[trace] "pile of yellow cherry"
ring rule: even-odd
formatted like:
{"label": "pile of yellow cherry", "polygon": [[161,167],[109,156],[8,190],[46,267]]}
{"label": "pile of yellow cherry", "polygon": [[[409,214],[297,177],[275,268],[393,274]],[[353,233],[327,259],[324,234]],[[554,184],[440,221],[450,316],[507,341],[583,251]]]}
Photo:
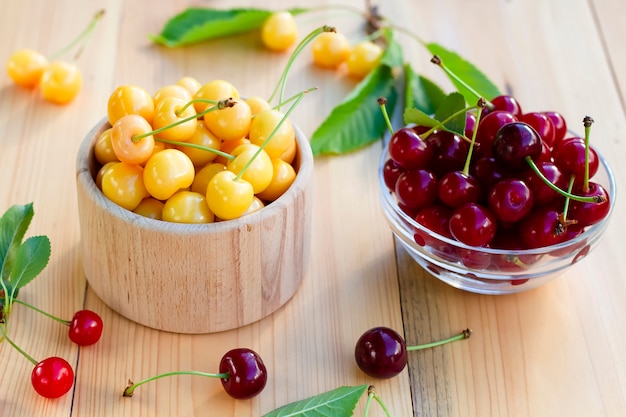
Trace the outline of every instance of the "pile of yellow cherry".
{"label": "pile of yellow cherry", "polygon": [[242,98],[234,85],[228,81],[216,79],[203,84],[191,77],[183,77],[174,84],[164,86],[153,94],[138,85],[122,85],[116,88],[109,97],[107,108],[109,127],[97,138],[94,147],[94,156],[101,166],[95,179],[96,183],[106,197],[123,208],[153,219],[181,223],[207,223],[238,218],[261,208],[280,197],[295,180],[296,172],[292,164],[297,152],[295,130],[286,113],[271,107],[265,99],[257,96]]}

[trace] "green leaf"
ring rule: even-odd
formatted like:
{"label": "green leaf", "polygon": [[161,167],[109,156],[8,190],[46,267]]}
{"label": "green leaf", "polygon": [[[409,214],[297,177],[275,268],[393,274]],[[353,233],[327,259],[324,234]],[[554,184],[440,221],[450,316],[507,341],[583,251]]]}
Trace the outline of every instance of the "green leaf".
{"label": "green leaf", "polygon": [[404,120],[405,124],[413,124],[421,126],[430,127],[434,127],[439,125],[439,121],[433,117],[419,109],[415,108],[406,108],[403,115]]}
{"label": "green leaf", "polygon": [[[149,36],[154,42],[174,48],[222,37],[232,36],[260,28],[264,22],[274,11],[255,8],[244,8],[222,9],[191,7],[169,19],[165,24],[160,34]],[[295,8],[288,10],[294,15],[302,13],[308,9]]]}
{"label": "green leaf", "polygon": [[292,417],[296,416],[305,417],[348,417],[352,416],[357,403],[369,385],[357,386],[344,386],[306,399],[291,403],[276,409],[264,415],[263,417]]}
{"label": "green leaf", "polygon": [[0,219],[0,279],[6,279],[10,273],[13,260],[15,256],[16,248],[20,245],[34,215],[33,204],[29,203],[25,205],[14,205],[7,210]]}
{"label": "green leaf", "polygon": [[405,109],[418,109],[427,114],[433,114],[447,95],[441,88],[432,81],[416,73],[413,69],[410,64],[406,63],[404,67],[405,79]]}
{"label": "green leaf", "polygon": [[350,92],[347,97],[331,111],[330,115],[323,121],[310,138],[311,147],[314,155],[329,154],[341,154],[359,149],[381,138],[387,128],[385,119],[378,103],[378,98],[383,97],[387,99],[386,107],[389,114],[393,114],[397,100],[395,69],[402,65],[402,51],[399,45],[389,36],[389,42],[378,66]]}
{"label": "green leaf", "polygon": [[[465,112],[459,112],[466,108],[464,96],[457,92],[453,92],[446,97],[438,108],[435,113],[435,117],[438,121],[443,122],[445,121],[444,126],[447,130],[459,133],[464,134],[466,119]],[[457,115],[448,121],[446,121],[448,118],[454,116],[456,113]]]}
{"label": "green leaf", "polygon": [[[490,100],[497,96],[502,94],[496,85],[491,81],[474,65],[456,53],[451,51],[436,43],[428,43],[424,46],[434,55],[440,56],[445,66],[475,90],[483,98]],[[461,83],[451,77],[449,77],[457,89],[465,98],[469,105],[475,105],[479,99]]]}
{"label": "green leaf", "polygon": [[24,241],[17,249],[11,273],[11,281],[14,291],[23,287],[35,278],[47,265],[50,257],[51,249],[50,241],[47,236],[32,236]]}

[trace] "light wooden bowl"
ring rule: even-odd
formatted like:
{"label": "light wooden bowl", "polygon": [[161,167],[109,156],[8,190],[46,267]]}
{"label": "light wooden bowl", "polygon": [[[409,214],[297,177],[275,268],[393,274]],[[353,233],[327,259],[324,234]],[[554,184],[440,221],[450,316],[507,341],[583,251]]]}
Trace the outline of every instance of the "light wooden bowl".
{"label": "light wooden bowl", "polygon": [[262,209],[238,219],[208,224],[179,224],[149,219],[126,210],[105,197],[93,181],[99,166],[93,154],[94,143],[100,134],[110,126],[105,118],[86,135],[77,155],[77,192],[81,239],[82,262],[86,278],[93,291],[111,308],[128,319],[149,327],[170,332],[195,334],[217,332],[237,328],[259,320],[273,313],[287,302],[299,287],[307,270],[310,245],[313,157],[306,137],[296,128],[298,151],[294,165],[297,171],[296,179],[284,195]]}

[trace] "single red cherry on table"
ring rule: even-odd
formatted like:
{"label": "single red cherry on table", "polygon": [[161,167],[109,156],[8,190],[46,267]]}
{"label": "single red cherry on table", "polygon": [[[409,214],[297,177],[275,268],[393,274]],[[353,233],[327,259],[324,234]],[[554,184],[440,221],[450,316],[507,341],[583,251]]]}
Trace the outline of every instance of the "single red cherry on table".
{"label": "single red cherry on table", "polygon": [[81,310],[75,313],[69,325],[69,338],[75,343],[80,346],[86,346],[94,344],[99,341],[103,330],[103,322],[100,316],[96,313],[90,310]]}
{"label": "single red cherry on table", "polygon": [[228,377],[221,378],[221,382],[226,392],[232,397],[238,399],[249,399],[259,394],[265,387],[267,380],[267,370],[261,358],[257,353],[250,349],[244,348],[237,348],[231,350],[224,355],[220,362],[219,369],[220,373],[228,373]]}
{"label": "single red cherry on table", "polygon": [[31,374],[31,383],[36,392],[43,397],[51,399],[60,397],[67,393],[71,388],[74,382],[74,373],[72,367],[65,359],[58,357],[49,357],[36,364]]}
{"label": "single red cherry on table", "polygon": [[138,382],[129,381],[129,385],[124,390],[122,396],[127,397],[132,397],[135,389],[144,384],[165,377],[179,375],[191,375],[214,378],[220,379],[225,392],[233,398],[238,399],[249,399],[259,394],[264,388],[267,382],[267,369],[261,357],[254,351],[248,348],[235,348],[224,354],[220,361],[219,368],[219,373],[211,373],[199,371],[174,371],[156,375],[144,379]]}
{"label": "single red cherry on table", "polygon": [[419,350],[434,347],[458,340],[470,337],[472,332],[469,328],[450,338],[435,342],[414,346],[407,346],[403,337],[396,331],[388,327],[379,326],[370,329],[363,333],[358,340],[355,347],[355,359],[358,366],[364,373],[375,378],[384,379],[392,378],[400,373],[405,368],[408,361],[408,351]]}

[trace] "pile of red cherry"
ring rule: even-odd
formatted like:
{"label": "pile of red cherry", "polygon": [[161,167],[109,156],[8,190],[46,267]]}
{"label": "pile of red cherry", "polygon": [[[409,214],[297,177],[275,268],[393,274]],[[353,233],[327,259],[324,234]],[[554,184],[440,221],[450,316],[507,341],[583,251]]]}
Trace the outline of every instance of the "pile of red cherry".
{"label": "pile of red cherry", "polygon": [[[535,249],[564,242],[581,234],[585,229],[606,217],[609,212],[611,202],[605,186],[592,180],[599,167],[598,153],[589,144],[588,138],[569,135],[565,118],[560,113],[552,111],[523,113],[517,99],[503,94],[492,100],[488,107],[484,107],[477,125],[475,112],[467,111],[465,137],[446,130],[431,130],[418,126],[405,126],[393,133],[388,146],[389,157],[382,168],[385,185],[393,194],[400,209],[425,228],[441,236],[459,241],[469,246],[511,250]],[[429,234],[416,228],[414,238],[420,246],[443,245]],[[472,267],[488,267],[473,257],[466,259],[460,256],[461,261]],[[585,116],[584,124],[587,129],[594,120]],[[476,128],[474,143],[467,139],[472,137]]]}

